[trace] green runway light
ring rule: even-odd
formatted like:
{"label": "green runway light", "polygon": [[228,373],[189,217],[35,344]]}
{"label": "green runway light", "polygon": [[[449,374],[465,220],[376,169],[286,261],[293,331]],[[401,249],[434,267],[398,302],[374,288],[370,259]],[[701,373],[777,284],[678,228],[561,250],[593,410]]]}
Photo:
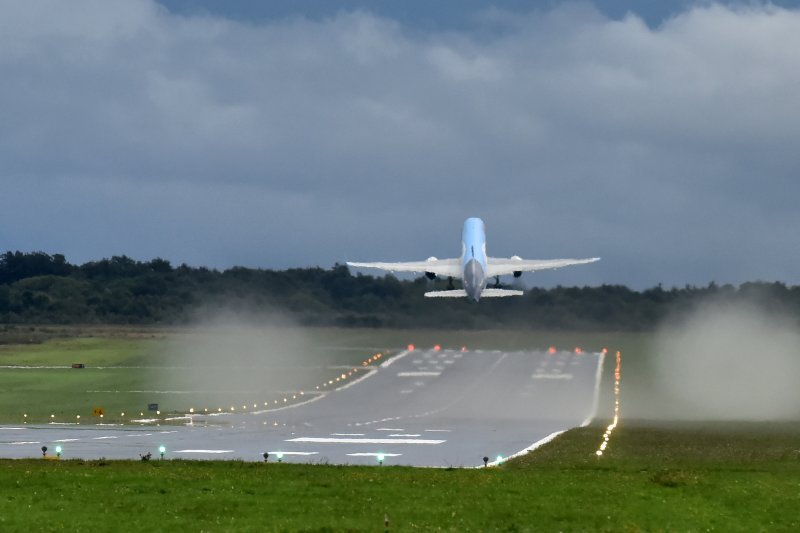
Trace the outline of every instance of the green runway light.
{"label": "green runway light", "polygon": [[383,453],[381,453],[377,455],[377,460],[381,466],[383,464],[384,460],[385,457]]}
{"label": "green runway light", "polygon": [[61,446],[57,446],[55,450],[56,452],[57,457],[60,457],[62,453],[62,448]]}
{"label": "green runway light", "polygon": [[160,457],[163,459],[164,456],[166,451],[166,447],[163,445],[162,444],[159,448]]}
{"label": "green runway light", "polygon": [[503,458],[502,455],[498,455],[496,459],[497,463],[500,464],[503,462]]}
{"label": "green runway light", "polygon": [[278,461],[278,462],[282,462],[283,454],[282,452],[277,452],[276,456]]}

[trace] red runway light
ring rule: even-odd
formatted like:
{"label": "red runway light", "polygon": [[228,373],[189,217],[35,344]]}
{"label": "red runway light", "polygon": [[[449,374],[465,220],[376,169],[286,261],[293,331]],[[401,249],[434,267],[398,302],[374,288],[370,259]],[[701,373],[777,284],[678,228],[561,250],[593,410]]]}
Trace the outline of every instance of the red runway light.
{"label": "red runway light", "polygon": [[550,346],[548,351],[549,351],[550,354],[555,354],[556,352],[556,348],[554,346]]}
{"label": "red runway light", "polygon": [[441,350],[441,346],[438,344],[437,343],[434,347],[434,351],[438,351],[437,352]]}
{"label": "red runway light", "polygon": [[462,346],[461,351],[462,352],[466,352],[467,350],[466,346]]}
{"label": "red runway light", "polygon": [[409,344],[407,348],[409,352],[410,351],[414,351],[415,349],[415,348],[414,344]]}
{"label": "red runway light", "polygon": [[607,348],[603,348],[602,351],[603,354],[607,354],[608,353],[608,349]]}
{"label": "red runway light", "polygon": [[576,354],[582,354],[583,352],[583,351],[580,347],[576,347],[574,351],[575,351]]}

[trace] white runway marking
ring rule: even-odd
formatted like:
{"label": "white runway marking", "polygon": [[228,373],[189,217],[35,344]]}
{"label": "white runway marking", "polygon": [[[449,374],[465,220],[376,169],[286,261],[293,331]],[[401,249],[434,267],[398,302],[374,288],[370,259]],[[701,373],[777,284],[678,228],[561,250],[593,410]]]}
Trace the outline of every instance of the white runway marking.
{"label": "white runway marking", "polygon": [[573,379],[573,374],[533,374],[530,379],[552,379],[569,380]]}
{"label": "white runway marking", "polygon": [[76,438],[72,438],[70,439],[61,439],[53,441],[54,442],[74,442],[80,440]]}
{"label": "white runway marking", "polygon": [[199,453],[216,454],[233,453],[233,450],[216,450],[194,449],[187,449],[185,450],[176,450],[172,453]]}
{"label": "white runway marking", "polygon": [[405,430],[401,428],[377,428],[376,431],[380,431],[397,432],[401,432]]}
{"label": "white runway marking", "polygon": [[432,377],[439,376],[442,372],[424,371],[419,371],[415,372],[400,372],[396,375],[399,377],[426,377],[424,376]]}
{"label": "white runway marking", "polygon": [[99,437],[96,437],[91,440],[101,440],[110,439],[114,439],[119,438],[116,436],[103,436]]}
{"label": "white runway marking", "polygon": [[423,431],[428,432],[450,432],[453,430],[445,429],[426,429]]}
{"label": "white runway marking", "polygon": [[2,427],[0,430],[21,430],[26,429],[28,428],[16,427]]}
{"label": "white runway marking", "polygon": [[445,440],[419,439],[383,439],[379,438],[375,439],[369,438],[328,438],[306,437],[298,437],[300,438],[289,439],[285,442],[301,442],[324,443],[341,443],[364,444],[419,444],[434,445],[446,442]]}
{"label": "white runway marking", "polygon": [[361,452],[351,453],[345,455],[352,456],[364,456],[377,457],[381,455],[385,457],[397,457],[403,454],[391,453],[385,453]]}
{"label": "white runway marking", "polygon": [[366,434],[360,433],[331,433],[331,436],[363,436]]}
{"label": "white runway marking", "polygon": [[419,434],[390,434],[389,437],[395,437],[393,438],[400,437],[407,437],[414,438],[422,436]]}
{"label": "white runway marking", "polygon": [[306,456],[319,454],[319,452],[306,452],[288,451],[290,452],[284,451],[270,451],[267,453],[272,454],[293,455],[302,456]]}
{"label": "white runway marking", "polygon": [[413,393],[413,389],[405,389],[400,391],[401,394],[408,394]]}
{"label": "white runway marking", "polygon": [[21,441],[17,442],[12,442],[8,444],[15,445],[24,445],[41,444],[41,442],[39,441]]}

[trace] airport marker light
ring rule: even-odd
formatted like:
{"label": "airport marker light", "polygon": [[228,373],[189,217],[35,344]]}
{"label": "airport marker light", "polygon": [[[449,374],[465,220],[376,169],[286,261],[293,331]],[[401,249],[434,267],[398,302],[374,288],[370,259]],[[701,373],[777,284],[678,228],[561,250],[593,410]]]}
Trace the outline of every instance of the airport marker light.
{"label": "airport marker light", "polygon": [[617,351],[615,356],[616,360],[616,363],[614,375],[615,379],[614,384],[614,416],[613,421],[606,429],[603,435],[603,439],[598,450],[594,453],[599,459],[604,453],[609,443],[611,434],[617,426],[619,421],[620,409],[621,360],[621,352]]}

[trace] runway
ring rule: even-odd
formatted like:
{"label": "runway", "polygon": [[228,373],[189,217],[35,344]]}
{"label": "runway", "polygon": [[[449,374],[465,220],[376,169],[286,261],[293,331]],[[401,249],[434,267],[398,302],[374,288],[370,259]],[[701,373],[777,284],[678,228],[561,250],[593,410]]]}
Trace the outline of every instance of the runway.
{"label": "runway", "polygon": [[0,426],[0,457],[18,458],[41,456],[40,446],[48,446],[50,455],[61,445],[64,458],[136,459],[149,451],[156,460],[159,446],[166,447],[165,459],[237,459],[263,462],[262,454],[268,451],[270,461],[290,462],[344,464],[376,464],[380,456],[385,464],[436,467],[481,467],[484,455],[492,461],[517,454],[561,431],[588,423],[596,409],[603,355],[599,353],[529,351],[517,352],[420,349],[402,352],[371,368],[368,374],[337,389],[316,395],[304,404],[289,408],[211,417],[195,415],[191,426],[33,426]]}

